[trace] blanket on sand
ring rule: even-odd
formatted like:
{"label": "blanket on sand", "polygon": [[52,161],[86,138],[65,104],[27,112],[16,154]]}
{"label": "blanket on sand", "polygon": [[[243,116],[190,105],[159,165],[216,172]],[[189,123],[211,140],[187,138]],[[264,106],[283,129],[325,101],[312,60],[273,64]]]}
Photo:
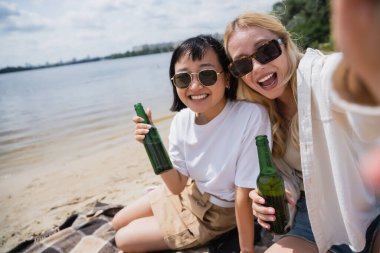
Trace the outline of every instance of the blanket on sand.
{"label": "blanket on sand", "polygon": [[47,253],[72,253],[76,252],[111,253],[123,253],[116,248],[114,240],[114,231],[111,224],[112,217],[123,207],[121,206],[113,206],[97,202],[94,208],[91,212],[83,214],[77,213],[68,217],[64,223],[58,227],[55,227],[34,238],[24,241],[7,253],[38,253],[42,252]]}
{"label": "blanket on sand", "polygon": [[[118,205],[110,205],[98,202],[90,213],[80,213],[74,214],[67,218],[65,222],[61,225],[45,232],[34,238],[24,241],[8,252],[9,253],[86,253],[122,253],[122,251],[118,250],[115,244],[114,238],[115,232],[112,227],[111,223],[112,217],[124,206]],[[206,247],[201,248],[174,252],[198,253],[229,253],[240,252],[237,229],[235,229],[208,243]],[[164,251],[167,252],[172,252],[174,251]]]}

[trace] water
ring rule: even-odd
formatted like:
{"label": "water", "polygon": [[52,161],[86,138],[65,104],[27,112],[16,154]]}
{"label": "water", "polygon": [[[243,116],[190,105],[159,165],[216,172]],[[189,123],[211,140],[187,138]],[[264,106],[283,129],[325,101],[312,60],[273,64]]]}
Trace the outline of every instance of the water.
{"label": "water", "polygon": [[73,65],[68,66],[12,73],[0,75],[0,174],[9,173],[18,169],[23,169],[42,165],[52,160],[56,161],[68,159],[67,153],[83,156],[133,139],[133,125],[131,119],[134,114],[133,103],[142,102],[144,106],[152,108],[154,119],[171,114],[169,110],[172,100],[172,94],[168,76],[168,70],[171,53],[158,54]]}

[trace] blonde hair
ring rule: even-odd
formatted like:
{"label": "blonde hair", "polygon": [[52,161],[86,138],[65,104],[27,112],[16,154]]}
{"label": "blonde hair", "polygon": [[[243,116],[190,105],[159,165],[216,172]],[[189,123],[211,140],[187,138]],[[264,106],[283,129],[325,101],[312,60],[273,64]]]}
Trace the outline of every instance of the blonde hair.
{"label": "blonde hair", "polygon": [[[295,103],[297,103],[297,77],[296,72],[298,64],[303,55],[291,38],[290,34],[278,19],[272,15],[252,12],[248,12],[239,16],[233,21],[227,25],[224,36],[224,45],[228,56],[231,60],[231,56],[228,50],[228,44],[229,40],[236,29],[244,30],[254,26],[263,28],[272,32],[282,39],[284,43],[289,67],[285,80],[286,85],[290,85],[292,90]],[[239,80],[237,96],[238,99],[243,99],[262,104],[268,111],[272,125],[273,145],[272,152],[275,157],[281,157],[285,154],[287,138],[290,130],[291,143],[299,150],[298,123],[298,112],[292,117],[289,128],[289,122],[279,113],[276,101],[265,97],[252,89],[240,78]]]}

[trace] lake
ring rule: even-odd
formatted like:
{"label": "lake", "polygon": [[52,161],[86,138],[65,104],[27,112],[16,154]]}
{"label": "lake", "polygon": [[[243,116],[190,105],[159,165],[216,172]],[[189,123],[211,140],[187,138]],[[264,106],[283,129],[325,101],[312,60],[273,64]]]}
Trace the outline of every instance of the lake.
{"label": "lake", "polygon": [[4,175],[15,171],[41,166],[47,166],[50,161],[58,162],[73,158],[72,154],[83,156],[129,141],[133,141],[133,125],[131,119],[135,112],[133,106],[136,102],[142,102],[144,106],[152,108],[154,120],[173,114],[169,110],[172,100],[172,90],[168,76],[171,53],[158,54],[95,62],[5,74],[0,75],[0,172]]}

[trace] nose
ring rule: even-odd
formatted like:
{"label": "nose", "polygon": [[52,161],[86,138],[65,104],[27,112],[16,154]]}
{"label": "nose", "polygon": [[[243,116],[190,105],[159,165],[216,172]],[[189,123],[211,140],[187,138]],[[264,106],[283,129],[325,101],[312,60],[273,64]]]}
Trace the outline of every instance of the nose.
{"label": "nose", "polygon": [[198,74],[196,73],[191,73],[191,81],[188,88],[191,89],[198,89],[203,87],[203,86],[198,79]]}
{"label": "nose", "polygon": [[253,68],[252,67],[252,72],[254,72],[258,70],[262,69],[262,67],[266,64],[262,64],[255,59],[253,58],[250,60],[252,60]]}

